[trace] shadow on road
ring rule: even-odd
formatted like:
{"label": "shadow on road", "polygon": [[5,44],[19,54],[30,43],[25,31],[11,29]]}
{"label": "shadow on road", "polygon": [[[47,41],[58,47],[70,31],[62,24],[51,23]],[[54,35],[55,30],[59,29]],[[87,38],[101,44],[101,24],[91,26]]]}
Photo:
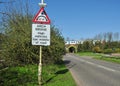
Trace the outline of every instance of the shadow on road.
{"label": "shadow on road", "polygon": [[76,64],[68,60],[64,60],[64,63],[68,68],[69,69],[75,66]]}
{"label": "shadow on road", "polygon": [[64,64],[67,65],[71,63],[72,62],[68,60],[64,60]]}

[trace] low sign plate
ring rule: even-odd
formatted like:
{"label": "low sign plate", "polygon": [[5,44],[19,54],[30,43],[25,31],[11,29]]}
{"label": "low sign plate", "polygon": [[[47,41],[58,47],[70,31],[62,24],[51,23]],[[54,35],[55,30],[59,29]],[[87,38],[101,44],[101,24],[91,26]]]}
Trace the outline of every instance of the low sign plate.
{"label": "low sign plate", "polygon": [[38,45],[49,46],[50,44],[50,25],[48,24],[32,24],[32,45]]}

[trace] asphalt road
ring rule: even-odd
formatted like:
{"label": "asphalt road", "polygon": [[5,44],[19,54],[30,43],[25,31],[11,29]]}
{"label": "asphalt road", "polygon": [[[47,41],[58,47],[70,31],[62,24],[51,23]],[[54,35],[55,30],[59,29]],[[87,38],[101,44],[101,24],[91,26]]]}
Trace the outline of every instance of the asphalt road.
{"label": "asphalt road", "polygon": [[82,57],[72,54],[67,54],[63,57],[65,58],[63,59],[66,65],[71,72],[71,73],[73,76],[78,86],[120,86],[120,64],[117,64],[109,62],[98,60],[93,59],[90,57]]}

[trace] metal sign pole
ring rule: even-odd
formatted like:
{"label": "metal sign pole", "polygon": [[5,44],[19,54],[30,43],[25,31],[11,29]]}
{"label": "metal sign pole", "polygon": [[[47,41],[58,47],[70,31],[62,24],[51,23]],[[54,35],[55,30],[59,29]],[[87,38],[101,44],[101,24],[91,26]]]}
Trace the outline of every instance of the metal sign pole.
{"label": "metal sign pole", "polygon": [[[46,45],[50,45],[50,41],[46,41],[44,42],[39,40],[39,39],[42,39],[37,37],[36,39],[35,35],[41,35],[41,34],[37,32],[40,31],[34,28],[38,28],[41,29],[40,24],[33,24],[32,27],[32,44],[35,45],[41,45],[40,47],[39,54],[39,59],[38,72],[38,82],[39,86],[42,86],[42,45]],[[50,31],[50,25],[49,24],[50,24],[50,20],[49,19],[46,13],[45,14],[46,18],[48,18],[47,20],[49,20],[49,21],[45,21],[47,22],[41,20],[41,21],[36,20],[38,21],[35,20],[38,15],[36,15],[36,16],[33,20],[34,23],[39,23],[37,22],[41,23],[42,21],[42,24],[47,24],[49,25],[44,25],[47,27],[43,28],[42,26],[43,29],[47,29],[48,30],[43,32],[46,34],[42,34],[42,36],[46,35],[48,40],[49,38],[50,40],[50,33],[49,35]],[[44,10],[43,8],[48,4],[44,3],[44,0],[41,0],[41,4],[40,2],[39,4],[42,10],[43,9]],[[39,41],[38,43],[38,39]]]}
{"label": "metal sign pole", "polygon": [[[40,50],[39,55],[40,53],[39,60],[38,73],[38,80],[39,86],[43,85],[42,84],[42,46],[40,46]],[[44,4],[44,0],[41,0],[40,6],[43,7],[47,4]]]}
{"label": "metal sign pole", "polygon": [[43,85],[42,84],[42,46],[40,46],[40,50],[39,55],[40,53],[39,57],[39,61],[38,72],[38,80],[39,86]]}

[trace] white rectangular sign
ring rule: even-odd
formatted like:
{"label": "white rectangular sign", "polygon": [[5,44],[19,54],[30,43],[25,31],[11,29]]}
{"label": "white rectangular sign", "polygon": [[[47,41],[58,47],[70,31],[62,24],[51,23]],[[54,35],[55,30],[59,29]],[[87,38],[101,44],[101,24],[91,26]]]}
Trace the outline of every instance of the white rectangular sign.
{"label": "white rectangular sign", "polygon": [[46,46],[50,45],[50,25],[44,24],[32,24],[32,45],[40,45],[43,46],[41,45]]}

